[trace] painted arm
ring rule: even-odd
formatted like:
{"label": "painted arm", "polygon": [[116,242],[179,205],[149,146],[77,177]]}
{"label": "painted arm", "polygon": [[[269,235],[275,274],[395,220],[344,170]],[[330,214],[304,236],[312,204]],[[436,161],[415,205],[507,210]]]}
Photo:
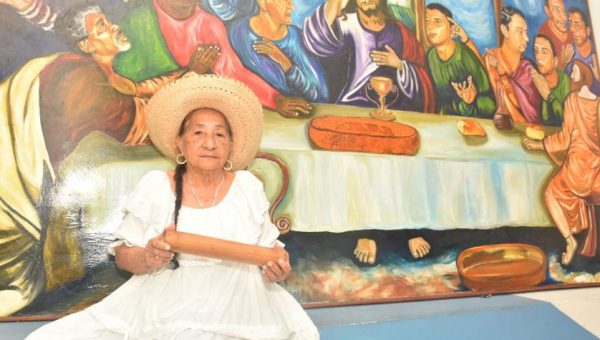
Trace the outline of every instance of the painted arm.
{"label": "painted arm", "polygon": [[333,20],[330,24],[328,21],[327,6],[329,2],[317,8],[314,13],[305,19],[302,31],[302,39],[307,50],[312,54],[319,57],[328,57],[337,55],[343,53],[345,48],[344,39],[344,33],[339,21],[335,15]]}
{"label": "painted arm", "polygon": [[[213,26],[212,24],[211,31],[212,35],[218,38],[221,56],[215,63],[212,68],[213,72],[218,75],[229,77],[240,81],[250,87],[256,94],[259,98],[263,106],[272,109],[277,109],[276,97],[281,95],[277,91],[261,78],[246,68],[242,63],[230,44],[224,24],[217,20]],[[203,31],[197,33],[201,35],[208,33]]]}
{"label": "painted arm", "polygon": [[15,9],[19,15],[32,24],[41,28],[46,31],[49,31],[53,29],[55,20],[58,12],[55,8],[49,5],[43,0],[0,0],[0,2],[9,6]]}

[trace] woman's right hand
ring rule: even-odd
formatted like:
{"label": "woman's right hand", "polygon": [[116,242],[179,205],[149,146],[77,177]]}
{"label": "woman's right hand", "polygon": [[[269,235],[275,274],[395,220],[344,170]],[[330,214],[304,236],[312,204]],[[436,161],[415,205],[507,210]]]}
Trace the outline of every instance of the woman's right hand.
{"label": "woman's right hand", "polygon": [[[174,254],[171,250],[170,246],[165,240],[164,233],[154,238],[150,239],[144,249],[144,258],[146,266],[152,271],[153,270],[159,269],[165,266],[170,262],[174,255]],[[175,227],[173,224],[166,229],[174,229]]]}

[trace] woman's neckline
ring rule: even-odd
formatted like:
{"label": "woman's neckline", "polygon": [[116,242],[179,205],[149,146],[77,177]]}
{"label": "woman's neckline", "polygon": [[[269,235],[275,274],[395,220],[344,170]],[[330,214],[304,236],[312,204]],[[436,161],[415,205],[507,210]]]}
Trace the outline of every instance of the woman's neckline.
{"label": "woman's neckline", "polygon": [[[227,189],[227,191],[223,197],[213,205],[209,207],[203,208],[192,207],[187,205],[182,204],[181,207],[189,210],[196,211],[207,211],[219,207],[229,196],[232,189],[236,183],[238,176],[237,172],[232,172],[233,176],[231,183]],[[169,190],[171,195],[174,201],[176,197],[173,186],[171,185],[171,181],[169,180]],[[168,172],[165,173],[168,179],[170,179],[170,176]]]}

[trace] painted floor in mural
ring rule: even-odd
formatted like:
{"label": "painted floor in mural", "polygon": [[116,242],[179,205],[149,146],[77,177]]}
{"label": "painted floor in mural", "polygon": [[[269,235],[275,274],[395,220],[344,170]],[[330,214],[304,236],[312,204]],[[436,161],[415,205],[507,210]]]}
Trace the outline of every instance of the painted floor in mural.
{"label": "painted floor in mural", "polygon": [[[441,296],[464,295],[469,292],[458,276],[455,261],[458,253],[463,249],[476,245],[517,242],[535,244],[544,250],[549,260],[548,277],[542,285],[550,287],[565,287],[565,283],[600,283],[600,259],[577,256],[570,267],[565,268],[556,261],[564,246],[563,241],[555,228],[529,228],[507,227],[490,230],[458,230],[446,231],[416,230],[353,232],[340,234],[328,233],[292,233],[282,237],[293,260],[294,275],[285,282],[284,287],[307,307],[320,303],[348,304],[390,299],[409,300],[434,299]],[[112,261],[105,254],[105,245],[112,240],[100,235],[85,235],[89,239],[84,241],[88,269],[86,277],[81,281],[67,285],[41,296],[28,307],[12,316],[29,316],[72,313],[98,301],[115,289],[127,279],[127,274],[117,272]],[[361,237],[369,237],[378,243],[377,262],[373,265],[362,265],[352,256],[356,240]],[[432,246],[431,253],[424,259],[416,260],[411,257],[407,248],[408,239],[417,236],[424,237]]]}

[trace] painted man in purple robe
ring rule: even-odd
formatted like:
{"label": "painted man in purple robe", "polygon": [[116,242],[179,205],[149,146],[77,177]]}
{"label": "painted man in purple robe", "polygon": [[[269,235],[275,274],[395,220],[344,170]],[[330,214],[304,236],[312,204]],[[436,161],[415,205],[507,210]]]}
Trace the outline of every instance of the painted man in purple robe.
{"label": "painted man in purple robe", "polygon": [[[339,95],[337,103],[360,106],[375,106],[366,96],[365,89],[371,77],[378,76],[390,78],[399,90],[399,99],[389,108],[425,112],[435,112],[435,102],[432,84],[424,67],[425,61],[423,49],[412,32],[388,13],[386,0],[351,0],[343,7],[344,0],[328,0],[304,21],[303,37],[305,45],[310,52],[320,57],[328,57],[349,53],[348,82]],[[370,92],[370,96],[374,96],[374,92]]]}

